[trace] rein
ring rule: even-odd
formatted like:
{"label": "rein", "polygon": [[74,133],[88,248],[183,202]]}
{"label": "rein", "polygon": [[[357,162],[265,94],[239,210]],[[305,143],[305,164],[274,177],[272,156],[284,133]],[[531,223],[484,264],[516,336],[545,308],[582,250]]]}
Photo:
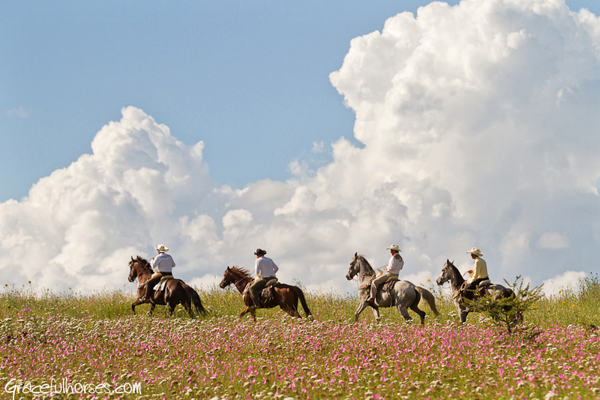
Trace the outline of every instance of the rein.
{"label": "rein", "polygon": [[[247,277],[243,277],[239,280],[234,282],[230,282],[228,286],[232,284],[237,287],[238,283],[242,282],[247,279],[245,278]],[[247,285],[251,282],[249,280],[248,283],[245,285],[244,290],[249,286]]]}
{"label": "rein", "polygon": [[[152,270],[150,267],[150,272],[146,272],[145,274],[140,274],[136,272],[136,278],[138,281],[138,285],[137,287],[138,289],[145,286],[148,280],[146,280],[146,282],[141,283],[140,277],[144,275],[152,275]],[[140,268],[144,269],[144,267],[140,262],[136,260],[133,264],[138,263],[140,266]],[[133,265],[131,265],[130,268],[133,268]],[[144,272],[143,270],[142,273]]]}

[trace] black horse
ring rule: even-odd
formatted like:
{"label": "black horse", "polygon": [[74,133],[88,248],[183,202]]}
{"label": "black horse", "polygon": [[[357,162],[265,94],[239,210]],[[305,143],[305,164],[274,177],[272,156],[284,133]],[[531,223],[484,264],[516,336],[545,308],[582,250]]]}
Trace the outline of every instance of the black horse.
{"label": "black horse", "polygon": [[[438,285],[442,285],[446,282],[450,280],[453,293],[453,301],[457,308],[461,322],[463,325],[466,321],[468,313],[470,312],[463,303],[464,298],[462,289],[464,288],[465,281],[461,274],[453,263],[448,260],[443,267],[441,274],[436,281]],[[514,296],[514,292],[510,289],[498,284],[493,284],[488,286],[485,290],[486,295],[489,295],[495,301]]]}
{"label": "black horse", "polygon": [[135,307],[140,304],[150,303],[150,309],[149,313],[151,316],[156,305],[167,305],[171,316],[173,315],[175,307],[179,304],[182,304],[192,319],[194,315],[192,308],[192,304],[194,306],[199,315],[204,315],[208,312],[203,306],[197,292],[191,287],[179,279],[172,279],[167,281],[163,292],[155,291],[151,299],[144,301],[142,300],[146,290],[144,283],[149,280],[153,272],[147,260],[137,256],[136,260],[132,257],[129,263],[130,271],[128,278],[129,282],[134,282],[137,277],[139,284],[137,290],[138,299],[132,305],[132,310],[135,315]]}

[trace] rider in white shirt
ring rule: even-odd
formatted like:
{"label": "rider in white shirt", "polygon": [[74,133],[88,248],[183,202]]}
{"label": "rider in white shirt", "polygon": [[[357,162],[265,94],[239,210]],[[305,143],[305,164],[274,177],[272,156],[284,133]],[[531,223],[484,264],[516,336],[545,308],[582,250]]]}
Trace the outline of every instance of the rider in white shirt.
{"label": "rider in white shirt", "polygon": [[387,248],[387,250],[390,250],[392,256],[389,261],[387,266],[384,267],[385,273],[376,278],[372,282],[370,295],[366,301],[374,304],[376,298],[377,292],[377,286],[392,280],[397,280],[400,271],[404,267],[404,262],[402,258],[399,253],[401,251],[397,245],[393,245]]}
{"label": "rider in white shirt", "polygon": [[266,251],[259,248],[254,253],[257,257],[255,264],[255,272],[257,277],[249,288],[250,295],[254,303],[255,307],[259,307],[260,303],[258,294],[266,285],[269,280],[274,279],[276,274],[279,269],[272,259],[265,257]]}
{"label": "rider in white shirt", "polygon": [[151,259],[150,266],[156,271],[146,283],[146,290],[144,300],[148,300],[152,298],[154,286],[158,283],[163,276],[167,276],[172,275],[172,268],[176,265],[173,259],[170,255],[165,252],[170,250],[165,245],[159,244],[156,248],[158,255],[157,257]]}

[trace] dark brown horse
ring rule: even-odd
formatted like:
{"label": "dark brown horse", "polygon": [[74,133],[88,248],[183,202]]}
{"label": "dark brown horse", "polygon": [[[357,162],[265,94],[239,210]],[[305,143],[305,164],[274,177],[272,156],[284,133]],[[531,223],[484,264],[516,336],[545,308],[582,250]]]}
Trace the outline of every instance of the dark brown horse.
{"label": "dark brown horse", "polygon": [[163,292],[155,291],[151,299],[146,301],[142,301],[147,287],[143,284],[149,280],[153,272],[147,260],[137,256],[136,260],[132,257],[129,263],[130,271],[128,278],[129,282],[134,282],[137,277],[139,283],[137,290],[138,299],[131,305],[133,313],[135,314],[135,307],[140,304],[150,303],[150,308],[149,315],[152,315],[155,305],[167,305],[171,316],[173,315],[175,308],[178,304],[182,304],[192,319],[194,315],[192,308],[192,304],[199,314],[205,315],[207,311],[203,306],[197,292],[183,281],[179,279],[172,279],[167,281]]}
{"label": "dark brown horse", "polygon": [[[298,301],[299,299],[307,317],[313,317],[307,305],[303,292],[299,287],[285,284],[278,283],[273,286],[273,297],[266,302],[261,308],[272,308],[278,306],[285,312],[294,317],[302,318],[298,311]],[[225,270],[223,278],[219,286],[224,289],[233,283],[242,295],[244,303],[246,307],[240,314],[241,319],[246,313],[250,312],[254,320],[256,320],[256,314],[254,304],[249,292],[248,287],[254,280],[248,271],[234,266]]]}

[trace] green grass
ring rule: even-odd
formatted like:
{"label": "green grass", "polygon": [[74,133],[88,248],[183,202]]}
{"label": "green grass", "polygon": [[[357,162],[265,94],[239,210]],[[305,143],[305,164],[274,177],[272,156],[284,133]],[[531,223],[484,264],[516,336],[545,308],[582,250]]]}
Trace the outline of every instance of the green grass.
{"label": "green grass", "polygon": [[[539,301],[524,317],[540,333],[533,337],[506,334],[482,314],[470,314],[467,326],[460,327],[454,307],[437,288],[433,289],[441,315],[435,318],[426,305],[421,306],[429,313],[424,329],[418,323],[406,324],[396,309],[381,309],[382,319],[377,325],[369,310],[363,312],[359,325],[352,322],[357,299],[353,294],[306,291],[307,301],[316,321],[292,319],[278,309],[258,310],[258,322],[236,317],[244,307],[238,292],[214,287],[199,291],[204,305],[211,311],[207,317],[190,319],[179,305],[174,318],[168,318],[165,307],[157,307],[155,317],[147,318],[148,305],[137,307],[138,316],[132,316],[130,306],[136,296],[128,290],[54,293],[25,286],[0,288],[0,379],[3,388],[10,382],[39,385],[66,378],[74,382],[111,385],[142,384],[143,395],[126,395],[119,398],[172,399],[247,399],[322,398],[337,399],[516,398],[596,398],[600,391],[600,340],[598,336],[600,297],[600,283],[596,275],[581,281],[578,289]],[[52,398],[72,398],[59,395]],[[118,398],[110,395],[98,398]]]}
{"label": "green grass", "polygon": [[[76,292],[69,290],[65,292],[55,293],[48,290],[39,290],[26,286],[17,287],[5,285],[0,291],[0,309],[5,310],[6,317],[18,318],[20,314],[26,311],[28,315],[44,316],[87,317],[94,319],[115,319],[132,314],[130,306],[135,299],[135,292],[123,289],[108,291]],[[600,281],[597,275],[592,275],[581,280],[575,290],[562,292],[557,296],[542,299],[525,315],[526,321],[540,327],[555,325],[577,325],[595,328],[600,326]],[[357,295],[348,293],[344,295],[332,291],[310,292],[305,290],[307,302],[316,319],[329,321],[344,322],[352,321],[355,309],[358,303]],[[232,288],[224,290],[216,286],[204,290],[196,288],[204,304],[210,311],[208,318],[217,318],[225,316],[237,316],[244,308],[240,294]],[[441,315],[435,319],[440,323],[452,323],[458,320],[455,309],[448,296],[443,296],[439,288],[430,286],[427,288],[435,294],[438,309]],[[382,321],[393,322],[403,322],[402,318],[395,308],[384,308],[380,310]],[[278,307],[270,310],[258,310],[258,316],[265,318],[274,318],[283,313]],[[368,308],[360,315],[360,321],[375,322],[372,311]],[[472,313],[467,320],[469,324],[478,324],[486,316]],[[167,318],[167,311],[164,306],[156,306],[155,313],[156,318]],[[145,314],[149,309],[149,304],[136,307],[137,314]],[[429,320],[435,318],[426,304],[421,303],[420,308],[427,312]],[[188,317],[182,307],[178,306],[176,310],[176,317]],[[409,311],[414,318],[418,317]]]}

